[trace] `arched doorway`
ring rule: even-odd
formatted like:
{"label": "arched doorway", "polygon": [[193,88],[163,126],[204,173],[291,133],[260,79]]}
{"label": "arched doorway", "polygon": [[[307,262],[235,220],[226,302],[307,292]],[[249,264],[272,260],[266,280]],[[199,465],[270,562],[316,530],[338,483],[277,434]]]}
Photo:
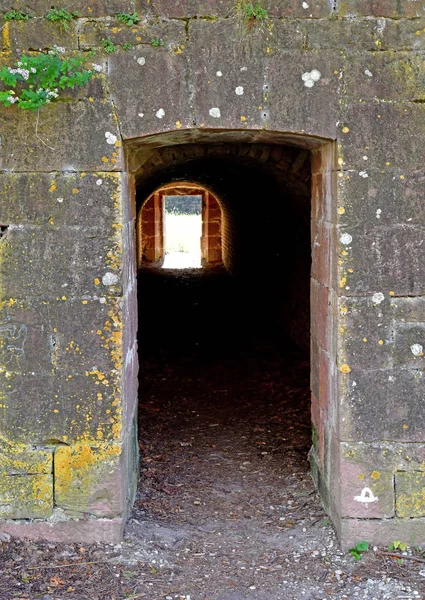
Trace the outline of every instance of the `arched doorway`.
{"label": "arched doorway", "polygon": [[[146,139],[144,145],[134,140],[128,147],[139,211],[158,189],[189,183],[206,188],[219,199],[222,211],[221,248],[224,266],[206,279],[201,303],[193,301],[192,292],[199,290],[193,280],[184,286],[183,302],[178,300],[180,281],[166,282],[157,272],[139,273],[139,305],[140,309],[139,354],[141,358],[142,403],[147,399],[144,375],[154,364],[162,369],[178,356],[218,364],[250,349],[269,347],[271,341],[275,352],[282,355],[290,348],[295,348],[311,368],[311,404],[313,448],[310,453],[313,474],[326,505],[328,501],[327,491],[332,472],[330,401],[334,365],[332,327],[332,265],[329,259],[333,230],[329,223],[333,205],[333,145],[316,139],[278,134],[256,134],[249,132],[193,132],[181,136],[165,134]],[[304,405],[301,427],[308,436],[303,435],[303,458],[305,465],[310,444],[310,402]],[[193,311],[195,326],[187,328],[180,311],[191,303],[199,308]],[[281,363],[278,369],[270,372],[269,384],[273,387],[277,371],[287,368]],[[267,357],[259,352],[256,360],[267,371]],[[156,399],[170,397],[164,388],[155,392]],[[304,393],[310,400],[310,387],[304,378]],[[146,421],[142,418],[140,424],[143,437]],[[166,316],[170,310],[176,312],[171,319]],[[168,390],[175,387],[175,381],[170,380]],[[289,429],[295,425],[286,423]]]}

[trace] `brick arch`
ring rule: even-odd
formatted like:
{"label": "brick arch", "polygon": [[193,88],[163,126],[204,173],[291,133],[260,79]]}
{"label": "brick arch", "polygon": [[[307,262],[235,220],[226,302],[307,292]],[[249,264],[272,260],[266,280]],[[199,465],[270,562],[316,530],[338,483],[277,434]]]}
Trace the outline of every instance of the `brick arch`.
{"label": "brick arch", "polygon": [[144,263],[153,263],[163,261],[165,254],[165,241],[164,228],[165,224],[164,213],[164,197],[172,195],[194,195],[201,196],[202,208],[202,235],[200,241],[201,260],[203,265],[221,263],[222,259],[221,240],[221,228],[222,222],[220,205],[213,193],[206,188],[194,183],[182,181],[165,185],[154,191],[144,202],[137,212],[136,228],[137,232],[137,262],[139,267]]}

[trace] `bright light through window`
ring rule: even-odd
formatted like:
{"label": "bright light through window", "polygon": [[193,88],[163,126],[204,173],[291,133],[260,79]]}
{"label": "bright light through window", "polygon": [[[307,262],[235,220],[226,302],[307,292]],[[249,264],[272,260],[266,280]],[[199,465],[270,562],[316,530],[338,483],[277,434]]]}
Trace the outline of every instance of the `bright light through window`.
{"label": "bright light through window", "polygon": [[165,256],[163,267],[169,269],[201,268],[201,247],[202,225],[202,197],[198,195],[188,195],[184,196],[165,196],[164,200],[165,218]]}

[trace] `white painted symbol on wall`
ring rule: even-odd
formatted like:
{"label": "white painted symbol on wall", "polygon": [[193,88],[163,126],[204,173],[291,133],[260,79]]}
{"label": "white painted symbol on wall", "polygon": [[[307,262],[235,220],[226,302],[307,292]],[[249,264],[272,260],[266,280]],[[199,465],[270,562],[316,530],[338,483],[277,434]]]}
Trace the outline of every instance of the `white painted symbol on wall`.
{"label": "white painted symbol on wall", "polygon": [[366,488],[363,488],[360,495],[354,497],[354,500],[358,502],[365,503],[365,504],[372,503],[378,501],[378,497],[376,497],[370,489],[371,488],[364,487]]}

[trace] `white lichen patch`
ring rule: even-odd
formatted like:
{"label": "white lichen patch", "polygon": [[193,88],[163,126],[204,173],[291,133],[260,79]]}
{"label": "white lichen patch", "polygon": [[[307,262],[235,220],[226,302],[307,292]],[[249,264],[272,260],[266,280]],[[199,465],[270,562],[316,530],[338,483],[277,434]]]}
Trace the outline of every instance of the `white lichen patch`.
{"label": "white lichen patch", "polygon": [[218,77],[222,77],[223,75],[223,74],[220,70],[216,72],[216,76]]}
{"label": "white lichen patch", "polygon": [[209,110],[209,112],[210,116],[214,118],[220,118],[221,116],[221,112],[219,108],[215,107],[214,107]]}
{"label": "white lichen patch", "polygon": [[321,72],[316,69],[314,69],[310,72],[304,72],[301,77],[304,82],[304,86],[310,88],[312,88],[316,82],[320,80],[321,76]]}
{"label": "white lichen patch", "polygon": [[64,198],[62,197],[58,197],[57,200],[60,204],[61,203],[64,201]]}
{"label": "white lichen patch", "polygon": [[99,186],[101,186],[103,183],[102,179],[97,179],[96,181],[96,185]]}
{"label": "white lichen patch", "polygon": [[100,296],[99,301],[101,304],[105,304],[106,303],[106,299],[105,297],[101,297]]}
{"label": "white lichen patch", "polygon": [[377,209],[376,212],[376,218],[378,219],[382,218],[381,217],[382,210],[381,209]]}
{"label": "white lichen patch", "polygon": [[114,145],[117,140],[117,136],[112,133],[107,131],[105,134],[106,142],[110,145]]}
{"label": "white lichen patch", "polygon": [[236,95],[239,95],[240,96],[244,94],[244,88],[241,86],[237,86],[239,87],[236,87],[235,91]]}
{"label": "white lichen patch", "polygon": [[302,5],[303,9],[308,9],[309,7],[308,3],[307,2],[303,2]]}
{"label": "white lichen patch", "polygon": [[137,58],[137,62],[140,66],[144,66],[146,64],[146,60],[144,56]]}
{"label": "white lichen patch", "polygon": [[365,171],[360,171],[359,174],[362,178],[367,178],[369,177],[367,172]]}
{"label": "white lichen patch", "polygon": [[245,72],[249,69],[245,66],[244,66],[240,68],[241,73],[242,72]]}
{"label": "white lichen patch", "polygon": [[370,70],[366,69],[364,72],[368,77],[372,77],[373,75]]}
{"label": "white lichen patch", "polygon": [[165,115],[165,110],[162,108],[161,108],[156,112],[156,116],[158,119],[162,119]]}
{"label": "white lichen patch", "polygon": [[345,245],[349,245],[352,241],[352,236],[349,234],[348,233],[344,233],[340,238],[340,242]]}
{"label": "white lichen patch", "polygon": [[385,297],[383,293],[382,292],[378,292],[374,294],[373,293],[372,299],[373,303],[378,305],[385,300]]}
{"label": "white lichen patch", "polygon": [[139,114],[138,112],[138,116],[141,118],[145,117],[144,116],[144,113],[140,112]]}
{"label": "white lichen patch", "polygon": [[413,344],[410,348],[413,355],[416,356],[423,356],[423,346],[420,344]]}
{"label": "white lichen patch", "polygon": [[117,284],[119,280],[118,276],[116,274],[109,272],[108,272],[102,277],[102,281],[103,285],[107,286],[111,286]]}

